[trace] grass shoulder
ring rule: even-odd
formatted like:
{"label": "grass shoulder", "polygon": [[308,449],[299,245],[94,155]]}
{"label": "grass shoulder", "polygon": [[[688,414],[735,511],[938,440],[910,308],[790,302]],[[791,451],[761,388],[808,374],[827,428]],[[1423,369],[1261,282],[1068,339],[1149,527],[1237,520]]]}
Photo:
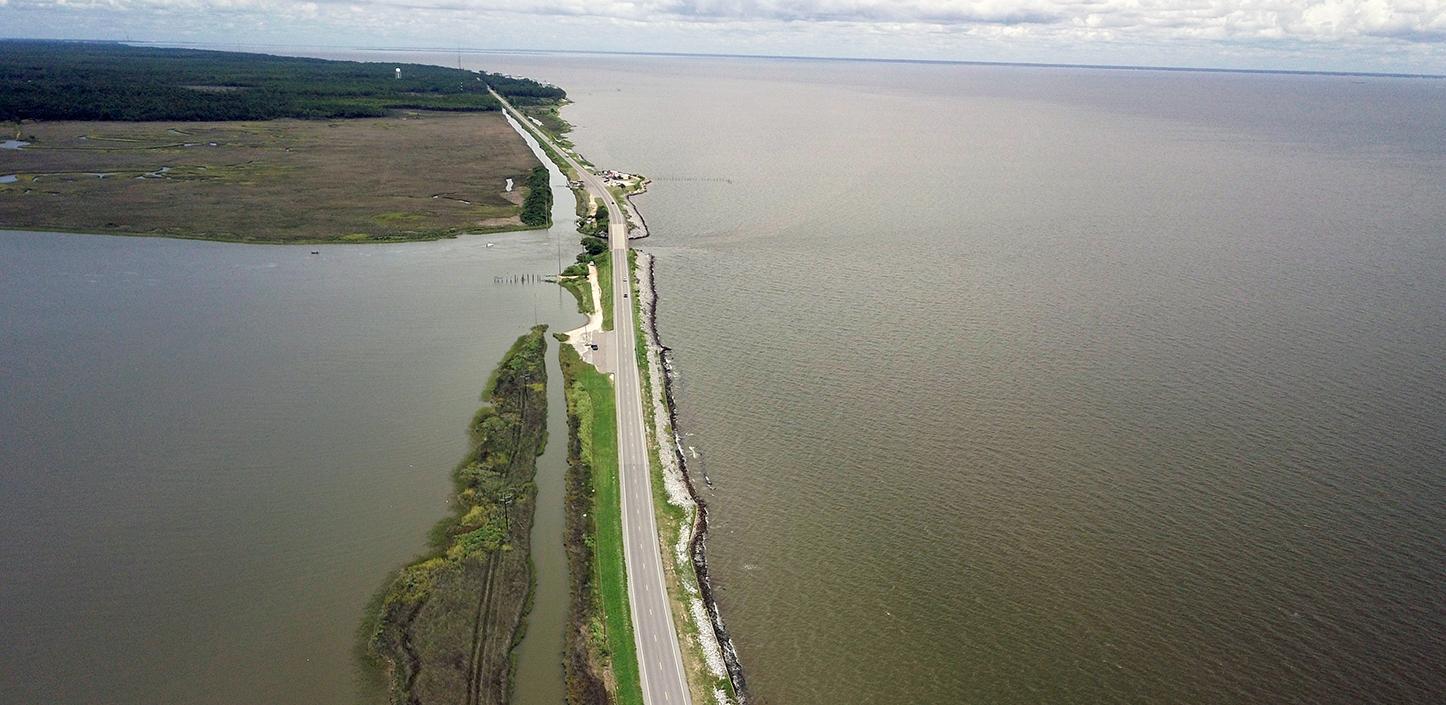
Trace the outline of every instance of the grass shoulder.
{"label": "grass shoulder", "polygon": [[623,543],[615,391],[610,379],[582,360],[570,345],[559,346],[569,413],[569,510],[567,515],[573,602],[565,657],[570,705],[592,705],[606,702],[639,705],[643,702],[628,595]]}
{"label": "grass shoulder", "polygon": [[601,302],[603,318],[602,326],[604,330],[613,330],[614,326],[613,291],[613,252],[609,250],[594,260],[597,266],[601,296]]}
{"label": "grass shoulder", "polygon": [[572,126],[560,116],[561,101],[549,104],[520,107],[521,112],[533,121],[534,126],[540,128],[556,141],[564,141],[566,134],[572,132]]}

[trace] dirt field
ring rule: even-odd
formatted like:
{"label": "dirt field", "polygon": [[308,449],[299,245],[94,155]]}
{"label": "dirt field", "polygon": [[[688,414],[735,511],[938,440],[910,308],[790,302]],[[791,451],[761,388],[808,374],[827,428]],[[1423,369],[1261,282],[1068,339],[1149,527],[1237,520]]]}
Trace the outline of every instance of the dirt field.
{"label": "dirt field", "polygon": [[[521,138],[495,113],[408,113],[397,117],[327,121],[280,120],[256,122],[32,122],[3,126],[3,139],[15,137],[32,143],[20,149],[0,149],[0,183],[0,210],[0,227],[264,242],[360,241],[430,239],[458,234],[522,228],[518,217],[527,175],[538,163]],[[517,187],[505,192],[509,177]]]}

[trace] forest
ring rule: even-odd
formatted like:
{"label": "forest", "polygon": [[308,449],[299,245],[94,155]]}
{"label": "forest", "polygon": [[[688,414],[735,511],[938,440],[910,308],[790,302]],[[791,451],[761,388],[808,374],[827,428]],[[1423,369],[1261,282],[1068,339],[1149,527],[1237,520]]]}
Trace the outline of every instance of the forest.
{"label": "forest", "polygon": [[501,107],[488,91],[488,85],[514,103],[524,105],[558,101],[565,97],[563,89],[522,78],[429,65],[342,61],[203,50],[142,47],[106,42],[0,40],[0,121],[38,120],[185,121],[265,120],[280,118],[327,119],[385,116],[395,110],[494,111]]}

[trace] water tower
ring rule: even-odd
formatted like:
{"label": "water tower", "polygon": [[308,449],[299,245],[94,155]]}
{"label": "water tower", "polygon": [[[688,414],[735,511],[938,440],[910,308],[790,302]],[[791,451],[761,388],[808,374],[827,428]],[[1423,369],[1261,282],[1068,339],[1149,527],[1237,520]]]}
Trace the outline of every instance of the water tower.
{"label": "water tower", "polygon": [[398,67],[395,70],[395,79],[399,80],[401,77],[401,69],[402,68]]}

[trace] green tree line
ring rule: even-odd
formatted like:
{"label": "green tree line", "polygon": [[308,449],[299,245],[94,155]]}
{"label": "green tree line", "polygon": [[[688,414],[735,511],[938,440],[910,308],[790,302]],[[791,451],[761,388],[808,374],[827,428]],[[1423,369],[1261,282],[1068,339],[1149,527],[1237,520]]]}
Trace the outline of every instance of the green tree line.
{"label": "green tree line", "polygon": [[563,90],[528,79],[428,65],[341,61],[201,50],[137,47],[114,43],[0,40],[0,120],[47,119],[138,121],[261,120],[279,118],[327,119],[383,116],[396,109],[463,111],[495,111],[501,107],[487,91],[489,85],[514,103],[533,104],[562,100]]}
{"label": "green tree line", "polygon": [[548,170],[543,166],[538,166],[533,169],[527,181],[526,188],[527,192],[523,203],[520,218],[523,224],[531,226],[545,225],[549,222],[553,199]]}

